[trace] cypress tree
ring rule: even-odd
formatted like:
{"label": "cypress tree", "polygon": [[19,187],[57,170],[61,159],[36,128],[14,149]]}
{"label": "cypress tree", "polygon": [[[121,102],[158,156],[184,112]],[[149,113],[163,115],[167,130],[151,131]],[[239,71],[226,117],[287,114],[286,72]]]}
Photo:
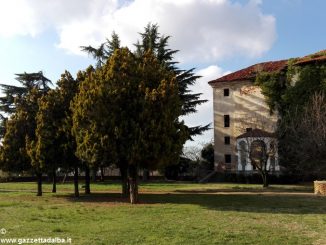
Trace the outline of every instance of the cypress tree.
{"label": "cypress tree", "polygon": [[[159,26],[156,24],[149,24],[144,29],[144,33],[139,33],[141,38],[135,44],[136,49],[134,53],[137,57],[143,56],[146,52],[151,51],[160,63],[175,74],[177,79],[180,99],[182,103],[182,112],[181,116],[185,116],[197,112],[196,107],[208,101],[206,100],[200,99],[201,93],[193,93],[188,87],[193,86],[200,77],[201,76],[195,75],[194,68],[186,70],[180,69],[177,66],[178,62],[175,61],[173,56],[180,50],[170,50],[168,43],[171,36],[160,35],[158,30]],[[90,46],[81,46],[82,50],[86,52],[96,59],[98,67],[102,66],[105,62],[112,54],[115,49],[120,48],[120,41],[117,34],[113,33],[110,39],[103,43],[97,48]],[[210,128],[210,124],[205,125],[191,126],[186,127],[189,136],[188,139],[192,140],[194,136],[199,135],[206,131]]]}
{"label": "cypress tree", "polygon": [[137,57],[127,49],[117,49],[105,65],[95,71],[91,76],[81,83],[80,92],[74,100],[73,129],[76,136],[77,146],[77,155],[82,159],[91,163],[96,163],[100,159],[105,162],[117,164],[129,180],[123,184],[130,184],[130,203],[138,203],[138,169],[143,168],[155,169],[178,158],[186,137],[185,126],[178,119],[181,113],[181,105],[177,83],[174,73],[162,66],[151,52],[147,52],[143,57]]}
{"label": "cypress tree", "polygon": [[[36,120],[36,115],[38,111],[38,100],[50,90],[49,84],[51,84],[50,80],[43,76],[42,71],[37,73],[27,73],[17,74],[16,80],[22,85],[20,86],[2,86],[5,96],[1,99],[1,105],[2,113],[6,113],[10,115],[5,126],[5,132],[1,149],[1,157],[2,169],[12,171],[20,172],[25,170],[29,170],[31,165],[32,165],[38,179],[38,191],[37,195],[42,195],[42,166],[32,160],[28,151],[32,141],[35,140]],[[7,99],[3,98],[7,96]]]}

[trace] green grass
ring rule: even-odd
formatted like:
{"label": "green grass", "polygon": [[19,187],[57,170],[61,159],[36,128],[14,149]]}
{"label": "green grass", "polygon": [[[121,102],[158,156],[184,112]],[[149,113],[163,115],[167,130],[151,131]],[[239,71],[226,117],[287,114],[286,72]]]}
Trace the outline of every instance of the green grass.
{"label": "green grass", "polygon": [[6,235],[0,234],[0,238],[71,237],[74,244],[251,244],[326,244],[326,198],[312,195],[312,186],[275,186],[265,189],[258,185],[226,184],[154,183],[140,184],[140,195],[141,203],[137,205],[130,205],[126,199],[122,198],[119,193],[120,187],[119,183],[107,183],[92,184],[92,194],[88,196],[82,195],[77,199],[72,196],[73,184],[58,185],[58,194],[50,193],[51,185],[44,184],[44,197],[36,197],[36,183],[0,183],[0,228],[8,230]]}

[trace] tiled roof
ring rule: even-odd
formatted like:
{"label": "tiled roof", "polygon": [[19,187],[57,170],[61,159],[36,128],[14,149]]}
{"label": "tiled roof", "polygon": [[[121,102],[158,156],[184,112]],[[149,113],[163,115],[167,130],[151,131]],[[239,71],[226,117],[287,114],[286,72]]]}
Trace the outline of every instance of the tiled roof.
{"label": "tiled roof", "polygon": [[[256,64],[229,74],[208,82],[211,85],[221,82],[227,82],[245,80],[253,80],[259,71],[260,72],[273,72],[280,71],[286,68],[288,63],[288,60],[281,60],[279,61],[273,61]],[[299,58],[295,59],[296,60],[295,64],[297,65],[301,65],[314,62],[326,61],[326,50],[323,50],[316,53]]]}
{"label": "tiled roof", "polygon": [[314,62],[325,61],[326,59],[326,50],[321,50],[323,51],[320,51],[316,53],[309,55],[303,57],[299,59],[298,60],[298,61],[294,63],[300,65],[302,64],[305,64]]}
{"label": "tiled roof", "polygon": [[283,69],[287,66],[287,61],[289,60],[279,60],[281,61],[276,61],[260,63],[235,72],[224,76],[217,79],[209,82],[211,85],[215,83],[222,82],[234,81],[245,80],[249,80],[254,79],[258,72],[270,72],[279,71]]}
{"label": "tiled roof", "polygon": [[237,139],[244,138],[251,138],[249,137],[255,138],[266,137],[270,138],[274,138],[277,136],[273,133],[272,133],[259,129],[255,128],[257,129],[251,129],[253,130],[244,133],[238,136]]}

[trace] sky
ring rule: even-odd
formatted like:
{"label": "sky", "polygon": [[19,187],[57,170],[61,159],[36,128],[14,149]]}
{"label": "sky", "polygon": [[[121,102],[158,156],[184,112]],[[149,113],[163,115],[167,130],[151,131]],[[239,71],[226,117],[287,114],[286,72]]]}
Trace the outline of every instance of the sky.
{"label": "sky", "polygon": [[[170,36],[170,48],[180,50],[175,57],[182,69],[195,68],[195,73],[202,76],[191,89],[197,93],[202,93],[202,99],[210,100],[197,108],[198,112],[184,118],[185,122],[190,126],[213,124],[213,113],[212,90],[206,82],[224,75],[260,62],[298,57],[326,49],[326,13],[326,0],[41,0],[0,0],[0,83],[17,85],[15,74],[25,72],[34,72],[43,71],[44,75],[55,83],[66,69],[74,75],[79,71],[96,62],[80,51],[80,46],[99,45],[114,31],[119,35],[123,46],[127,46],[131,49],[148,23],[158,24],[160,33]],[[213,130],[209,130],[204,135],[195,137],[193,142],[187,142],[188,146],[202,145],[213,140]]]}

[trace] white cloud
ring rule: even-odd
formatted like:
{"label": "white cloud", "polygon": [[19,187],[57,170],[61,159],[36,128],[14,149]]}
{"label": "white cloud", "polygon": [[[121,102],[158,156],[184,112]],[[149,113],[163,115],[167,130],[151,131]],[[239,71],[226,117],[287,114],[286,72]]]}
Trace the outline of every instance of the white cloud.
{"label": "white cloud", "polygon": [[[28,5],[26,1],[22,0],[11,1],[2,1],[0,7],[0,36],[9,37],[17,34],[22,35],[27,35],[36,36],[38,29],[38,24],[34,20],[33,15],[34,17],[34,12],[32,8]],[[21,6],[18,9],[17,6]]]}
{"label": "white cloud", "polygon": [[[105,40],[114,31],[119,34],[122,41],[122,45],[132,47],[148,22],[160,24],[160,33],[173,36],[170,40],[171,48],[180,50],[177,57],[181,62],[194,64],[215,64],[225,58],[238,56],[256,57],[261,55],[272,47],[276,37],[275,18],[271,15],[263,13],[260,7],[262,0],[249,0],[245,5],[233,0],[86,0],[2,0],[0,4],[0,37],[11,37],[19,35],[28,35],[34,37],[47,30],[55,30],[58,35],[58,42],[54,45],[72,54],[81,54],[80,45],[97,45]],[[208,102],[198,107],[198,113],[184,117],[187,124],[192,126],[213,123],[213,115],[212,90],[207,82],[225,74],[220,67],[213,65],[197,71],[197,74],[202,76],[191,89],[195,92],[203,93],[202,99],[208,99]],[[209,142],[213,136],[212,130],[203,135],[196,137],[196,141]]]}
{"label": "white cloud", "polygon": [[158,23],[163,34],[171,35],[171,47],[181,50],[178,57],[181,61],[194,62],[215,62],[234,55],[258,56],[270,49],[276,37],[275,28],[275,20],[273,16],[262,13],[259,1],[252,0],[243,5],[230,0],[137,0],[120,2],[116,0],[49,0],[45,1],[33,0],[8,0],[1,1],[0,16],[0,36],[27,35],[34,36],[48,28],[53,28],[58,32],[59,38],[58,47],[73,53],[80,53],[79,46],[91,44],[95,45],[103,41],[114,30],[119,34],[124,45],[132,46],[147,23]]}

